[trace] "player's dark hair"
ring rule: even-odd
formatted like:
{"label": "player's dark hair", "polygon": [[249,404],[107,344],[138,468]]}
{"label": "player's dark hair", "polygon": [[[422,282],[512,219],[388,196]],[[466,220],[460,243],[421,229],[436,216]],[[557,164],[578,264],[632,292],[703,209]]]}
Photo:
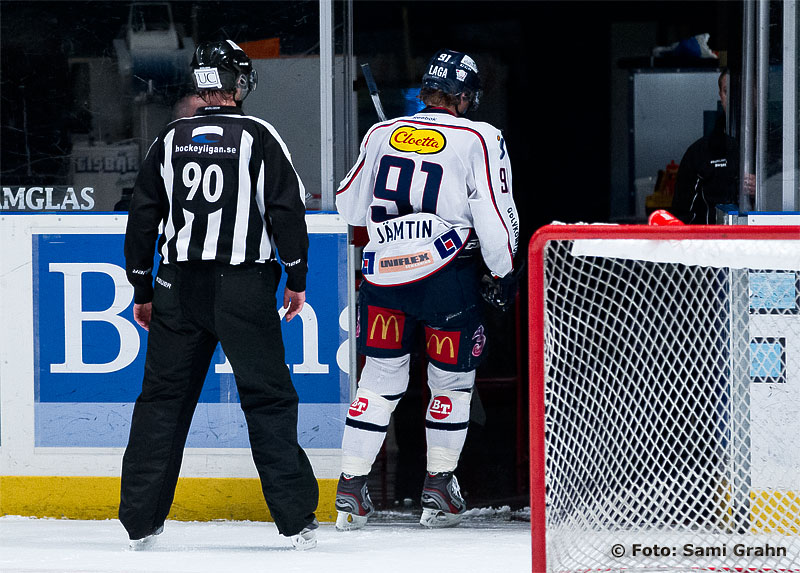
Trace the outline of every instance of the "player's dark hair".
{"label": "player's dark hair", "polygon": [[231,97],[235,98],[236,90],[235,88],[231,90],[215,89],[207,89],[197,90],[196,93],[204,102],[209,103],[209,100],[218,96],[218,94],[225,94]]}

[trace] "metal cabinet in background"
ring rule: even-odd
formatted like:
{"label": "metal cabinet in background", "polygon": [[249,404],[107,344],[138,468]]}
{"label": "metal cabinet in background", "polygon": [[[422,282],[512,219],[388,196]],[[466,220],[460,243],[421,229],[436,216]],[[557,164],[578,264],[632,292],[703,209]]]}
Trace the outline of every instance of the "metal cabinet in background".
{"label": "metal cabinet in background", "polygon": [[721,110],[718,86],[719,69],[706,67],[698,69],[684,68],[631,69],[630,73],[629,136],[629,178],[631,195],[635,197],[636,217],[640,219],[644,217],[644,198],[653,192],[659,170],[664,170],[671,161],[680,162],[685,151],[691,144],[713,128],[717,115]]}

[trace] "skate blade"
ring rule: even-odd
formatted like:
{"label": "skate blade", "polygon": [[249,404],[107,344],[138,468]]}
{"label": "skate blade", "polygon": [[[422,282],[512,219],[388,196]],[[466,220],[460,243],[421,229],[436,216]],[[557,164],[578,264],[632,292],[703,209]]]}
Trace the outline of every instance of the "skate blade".
{"label": "skate blade", "polygon": [[338,511],[338,512],[335,528],[340,531],[348,531],[363,528],[366,524],[369,516],[360,516],[347,512]]}
{"label": "skate blade", "polygon": [[308,550],[313,549],[317,546],[317,540],[315,532],[309,532],[313,535],[306,534],[308,535],[306,536],[299,534],[292,536],[291,541],[293,546],[295,550],[300,551],[304,551]]}
{"label": "skate blade", "polygon": [[162,526],[152,534],[140,539],[134,540],[129,540],[129,550],[134,551],[139,551],[146,550],[150,549],[156,545],[157,537],[159,535],[163,532],[163,526]]}
{"label": "skate blade", "polygon": [[129,540],[129,550],[134,551],[144,551],[149,549],[153,547],[156,543],[154,536],[149,536],[142,539],[134,540]]}
{"label": "skate blade", "polygon": [[423,508],[423,512],[420,520],[420,524],[429,528],[444,528],[457,526],[461,521],[463,517],[463,514],[454,514],[437,509],[427,508]]}

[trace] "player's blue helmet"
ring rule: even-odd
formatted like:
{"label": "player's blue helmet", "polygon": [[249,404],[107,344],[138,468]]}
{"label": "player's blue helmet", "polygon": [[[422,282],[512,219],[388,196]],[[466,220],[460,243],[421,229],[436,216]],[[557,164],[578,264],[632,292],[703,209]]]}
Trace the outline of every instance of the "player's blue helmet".
{"label": "player's blue helmet", "polygon": [[431,58],[426,71],[422,78],[422,86],[439,90],[445,93],[455,95],[463,94],[471,100],[470,111],[478,108],[482,92],[481,83],[477,66],[472,58],[464,53],[451,50],[440,50]]}
{"label": "player's blue helmet", "polygon": [[256,71],[253,67],[250,59],[242,49],[231,40],[212,42],[204,42],[197,47],[191,63],[193,74],[194,85],[199,90],[223,90],[227,91],[241,88],[241,101],[251,92],[256,90],[258,80]]}

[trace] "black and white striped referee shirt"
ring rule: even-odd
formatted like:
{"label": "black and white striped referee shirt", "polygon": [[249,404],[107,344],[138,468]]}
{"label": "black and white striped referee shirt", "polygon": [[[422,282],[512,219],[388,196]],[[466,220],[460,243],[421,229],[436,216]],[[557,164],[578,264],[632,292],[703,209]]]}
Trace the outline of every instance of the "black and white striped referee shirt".
{"label": "black and white striped referee shirt", "polygon": [[232,265],[275,260],[277,248],[288,276],[286,287],[297,292],[304,291],[307,269],[308,236],[305,222],[304,187],[292,164],[288,150],[276,130],[266,121],[242,114],[239,108],[213,106],[200,109],[194,117],[178,119],[166,126],[151,146],[138,174],[129,211],[124,248],[128,279],[134,287],[134,302],[140,304],[152,301],[153,289],[152,285],[153,249],[161,222],[164,230],[158,241],[158,251],[163,264],[187,261],[215,261]]}

